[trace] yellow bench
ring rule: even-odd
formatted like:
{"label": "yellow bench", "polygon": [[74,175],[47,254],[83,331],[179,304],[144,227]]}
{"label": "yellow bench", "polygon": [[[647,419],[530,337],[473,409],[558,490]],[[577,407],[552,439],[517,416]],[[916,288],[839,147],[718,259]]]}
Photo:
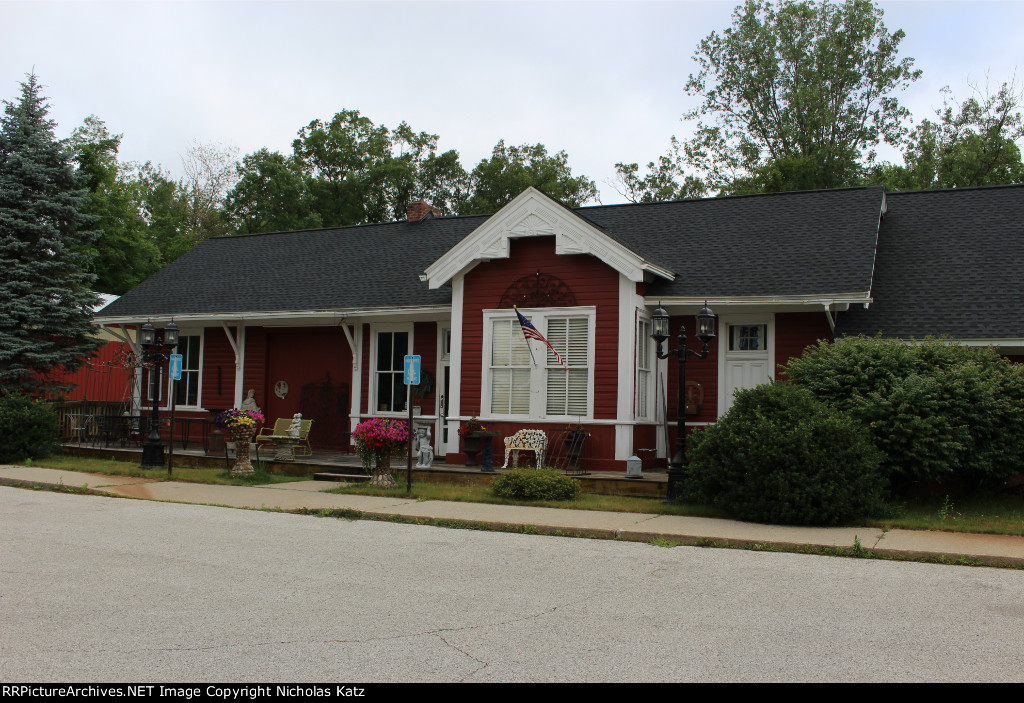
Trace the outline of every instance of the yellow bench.
{"label": "yellow bench", "polygon": [[[264,427],[255,438],[258,447],[268,444],[274,444],[273,436],[286,436],[292,423],[292,418],[278,418],[275,422],[273,428]],[[302,419],[300,427],[299,440],[293,448],[293,456],[311,456],[312,452],[308,439],[313,420]]]}

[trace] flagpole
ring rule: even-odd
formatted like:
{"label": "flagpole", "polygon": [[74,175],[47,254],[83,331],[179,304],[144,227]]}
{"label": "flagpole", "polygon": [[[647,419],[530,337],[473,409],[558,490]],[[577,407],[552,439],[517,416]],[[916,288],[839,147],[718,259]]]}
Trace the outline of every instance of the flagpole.
{"label": "flagpole", "polygon": [[[532,349],[529,344],[529,339],[526,335],[525,331],[521,326],[521,331],[524,336],[524,340],[526,344],[531,357],[532,366],[536,367],[536,361],[532,353]],[[518,311],[516,306],[514,304],[513,308],[518,317]]]}

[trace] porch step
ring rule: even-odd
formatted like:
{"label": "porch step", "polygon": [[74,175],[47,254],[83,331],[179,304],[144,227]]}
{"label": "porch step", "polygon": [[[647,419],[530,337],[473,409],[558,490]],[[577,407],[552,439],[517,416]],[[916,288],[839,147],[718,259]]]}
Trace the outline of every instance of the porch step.
{"label": "porch step", "polygon": [[355,474],[328,472],[319,472],[313,474],[313,479],[320,481],[349,482],[358,482],[369,481],[371,477],[365,474]]}

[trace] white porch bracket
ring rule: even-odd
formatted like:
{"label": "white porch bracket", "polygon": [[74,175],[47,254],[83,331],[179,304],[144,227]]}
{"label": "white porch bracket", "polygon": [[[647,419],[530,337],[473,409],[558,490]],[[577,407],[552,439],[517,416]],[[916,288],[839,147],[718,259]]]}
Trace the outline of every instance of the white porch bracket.
{"label": "white porch bracket", "polygon": [[222,327],[235,355],[234,407],[240,407],[244,396],[244,356],[245,334],[245,326],[243,322],[239,321],[236,328],[236,333],[234,336],[226,322],[222,321]]}
{"label": "white porch bracket", "polygon": [[829,303],[824,303],[823,305],[825,314],[831,331],[834,337],[835,332],[836,322]]}

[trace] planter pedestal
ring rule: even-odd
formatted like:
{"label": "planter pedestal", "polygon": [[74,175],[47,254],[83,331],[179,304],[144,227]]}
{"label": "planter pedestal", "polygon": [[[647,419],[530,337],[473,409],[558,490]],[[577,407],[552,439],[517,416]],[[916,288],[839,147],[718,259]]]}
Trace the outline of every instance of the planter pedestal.
{"label": "planter pedestal", "polygon": [[465,452],[467,456],[466,467],[473,467],[477,466],[476,460],[477,454],[481,454],[481,472],[493,472],[492,453],[492,439],[500,433],[493,431],[481,431],[464,434],[462,438]]}
{"label": "planter pedestal", "polygon": [[231,476],[254,474],[254,470],[250,460],[250,444],[254,433],[240,433],[231,437],[236,446],[236,455],[235,462],[231,470]]}

